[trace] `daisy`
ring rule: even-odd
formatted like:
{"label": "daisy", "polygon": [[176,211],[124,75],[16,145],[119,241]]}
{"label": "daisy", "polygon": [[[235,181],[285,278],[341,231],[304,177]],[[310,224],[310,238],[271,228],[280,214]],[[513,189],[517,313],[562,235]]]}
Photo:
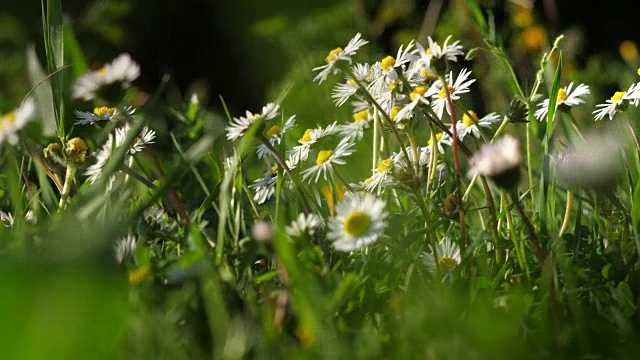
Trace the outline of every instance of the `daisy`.
{"label": "daisy", "polygon": [[258,114],[253,114],[247,110],[245,115],[238,118],[234,117],[230,125],[226,126],[227,138],[229,140],[234,141],[242,137],[248,128],[255,122],[260,119],[269,120],[275,118],[279,113],[279,105],[274,103],[269,103],[262,108],[262,112]]}
{"label": "daisy", "polygon": [[393,120],[398,121],[408,118],[411,116],[416,106],[421,103],[426,105],[430,105],[430,101],[429,98],[434,94],[435,88],[428,88],[424,86],[417,86],[412,91],[409,96],[411,102],[407,104],[394,114],[396,115],[392,117]]}
{"label": "daisy", "polygon": [[307,160],[311,146],[323,138],[336,134],[340,131],[340,126],[335,122],[325,127],[320,127],[313,129],[307,129],[302,137],[298,141],[299,145],[295,146],[288,154],[289,162],[294,166],[298,164],[299,162]]}
{"label": "daisy", "polygon": [[393,184],[391,177],[394,167],[394,157],[390,157],[380,161],[378,167],[372,170],[373,173],[371,177],[365,180],[365,190],[371,192],[380,189],[389,185]]}
{"label": "daisy", "polygon": [[[473,79],[468,79],[471,73],[472,72],[463,67],[454,83],[452,72],[449,73],[446,77],[447,85],[446,85],[452,101],[458,100],[461,94],[469,92],[469,86],[477,80]],[[431,104],[433,110],[440,119],[446,106],[447,109],[447,113],[449,113],[449,109],[447,105],[446,93],[441,81],[437,81],[433,86],[434,90],[429,92],[434,95]]]}
{"label": "daisy", "polygon": [[313,71],[320,71],[313,81],[319,81],[321,84],[333,70],[334,74],[338,71],[333,69],[337,61],[346,61],[351,62],[351,56],[355,54],[360,47],[368,43],[368,41],[361,39],[361,34],[357,33],[349,42],[343,51],[343,49],[339,47],[331,50],[325,59],[328,64],[314,68]]}
{"label": "daisy", "polygon": [[137,78],[140,74],[140,66],[133,60],[129,54],[124,53],[119,56],[110,63],[96,71],[91,71],[81,77],[73,84],[72,95],[73,99],[81,99],[88,101],[96,98],[97,94],[101,87],[115,83],[121,83],[123,89],[129,87],[131,82]]}
{"label": "daisy", "polygon": [[519,167],[522,160],[519,147],[519,142],[513,137],[509,135],[505,135],[492,144],[484,144],[474,156],[470,160],[472,167],[469,173],[470,177],[477,175],[486,176],[490,177],[499,186],[508,189],[516,185],[520,177]]}
{"label": "daisy", "polygon": [[374,242],[383,235],[386,225],[386,219],[388,215],[385,209],[385,202],[368,193],[356,193],[354,194],[348,194],[343,201],[337,204],[335,217],[329,218],[327,238],[333,241],[333,246],[336,250],[343,251],[353,251],[361,249]]}
{"label": "daisy", "polygon": [[463,115],[462,119],[457,122],[456,125],[457,134],[459,139],[462,141],[467,134],[471,134],[477,138],[481,137],[480,136],[480,131],[478,127],[489,127],[500,119],[500,116],[497,114],[492,112],[479,119],[476,113],[471,110],[467,110]]}
{"label": "daisy", "polygon": [[122,116],[116,108],[103,107],[95,108],[93,112],[84,112],[76,110],[74,112],[76,116],[76,121],[73,125],[83,125],[92,124],[96,122],[103,121],[114,121],[123,118],[128,118],[133,116],[135,112],[135,108],[128,106],[124,108],[126,116]]}
{"label": "daisy", "polygon": [[277,179],[277,166],[274,166],[267,171],[262,178],[255,180],[253,184],[249,185],[249,188],[255,189],[255,194],[253,199],[259,204],[263,204],[274,195]]}
{"label": "daisy", "polygon": [[[411,147],[407,147],[406,150],[410,162],[408,166],[405,158],[402,152],[393,153],[392,157],[392,162],[395,168],[409,168],[413,167],[413,163],[414,159],[413,154]],[[430,160],[431,149],[430,145],[425,147],[418,147],[418,160],[420,166],[425,166],[429,164]]]}
{"label": "daisy", "polygon": [[346,82],[336,85],[332,91],[332,95],[331,95],[334,100],[335,104],[339,107],[343,105],[347,100],[357,92],[358,88],[356,81],[350,78],[347,78]]}
{"label": "daisy", "polygon": [[[129,153],[132,155],[143,150],[145,146],[149,144],[154,143],[155,135],[155,131],[151,130],[146,126],[140,131],[138,136],[133,140],[129,147]],[[123,145],[130,130],[130,124],[125,124],[124,126],[116,129],[116,142],[117,146]]]}
{"label": "daisy", "polygon": [[132,258],[135,254],[137,247],[137,237],[133,235],[128,235],[121,238],[116,244],[114,249],[115,253],[116,259],[118,263],[122,263],[126,258]]}
{"label": "daisy", "polygon": [[369,114],[369,110],[363,110],[354,114],[353,117],[354,121],[348,124],[342,125],[340,127],[339,134],[343,137],[353,140],[360,141],[363,137],[364,129],[368,129],[371,118]]}
{"label": "daisy", "polygon": [[313,236],[316,230],[322,223],[322,219],[318,215],[311,213],[308,214],[300,213],[296,220],[292,221],[290,225],[285,227],[285,231],[290,237],[299,238],[305,235]]}
{"label": "daisy", "polygon": [[[96,163],[90,166],[85,170],[84,175],[88,176],[88,179],[91,184],[95,183],[101,176],[112,153],[113,147],[115,140],[113,134],[109,134],[107,141],[103,145],[95,154],[96,159]],[[113,181],[113,176],[110,183],[110,185]]]}
{"label": "daisy", "polygon": [[[444,149],[444,145],[451,146],[452,144],[452,140],[451,136],[446,133],[438,133],[435,135],[436,141],[436,145],[439,152],[439,153],[444,154],[445,150]],[[429,152],[432,147],[432,141],[431,136],[428,141]]]}
{"label": "daisy", "polygon": [[[581,97],[590,94],[590,91],[588,86],[584,84],[580,84],[574,90],[572,87],[574,83],[572,82],[566,87],[559,89],[557,97],[556,108],[557,109],[562,105],[568,107],[584,103],[585,101]],[[539,109],[535,112],[534,116],[540,121],[545,120],[547,116],[549,103],[549,99],[545,99],[542,103],[538,104]]]}
{"label": "daisy", "polygon": [[430,37],[428,37],[428,46],[426,49],[420,44],[416,42],[416,47],[424,65],[428,68],[431,68],[431,61],[434,59],[445,59],[449,61],[457,62],[457,56],[460,56],[464,54],[462,50],[464,48],[459,43],[459,41],[456,41],[451,44],[447,44],[452,37],[450,34],[445,40],[442,47]]}
{"label": "daisy", "polygon": [[22,129],[31,119],[35,110],[35,106],[34,102],[31,98],[27,98],[21,105],[20,107],[6,114],[0,116],[0,146],[5,140],[12,145],[16,145],[19,139],[18,135],[18,131]]}
{"label": "daisy", "polygon": [[[282,138],[286,132],[292,128],[295,124],[296,120],[296,116],[292,115],[287,119],[282,130],[278,125],[274,125],[264,134],[269,141],[272,147],[275,147],[276,144],[280,144]],[[267,146],[263,144],[259,144],[257,148],[257,154],[258,158],[262,158],[270,152]]]}
{"label": "daisy", "polygon": [[[461,259],[460,250],[457,244],[452,241],[449,237],[445,237],[442,242],[436,244],[436,251],[438,258],[437,266],[440,271],[446,273],[450,272],[456,265],[460,264]],[[422,254],[423,263],[431,272],[435,272],[436,268],[435,260],[433,254],[433,248],[431,252],[426,252]]]}
{"label": "daisy", "polygon": [[606,100],[606,103],[596,105],[598,109],[593,112],[595,115],[595,120],[600,120],[606,115],[608,115],[610,120],[612,120],[615,113],[625,111],[631,101],[635,107],[640,100],[640,83],[637,84],[632,84],[628,90],[616,92],[610,99]]}
{"label": "daisy", "polygon": [[349,156],[356,150],[351,149],[355,145],[350,139],[342,139],[335,149],[336,150],[323,150],[318,153],[315,165],[302,172],[303,177],[303,181],[309,179],[309,182],[313,181],[317,183],[321,173],[323,175],[324,180],[327,180],[327,172],[332,178],[334,172],[333,165],[345,165],[346,161],[342,158]]}

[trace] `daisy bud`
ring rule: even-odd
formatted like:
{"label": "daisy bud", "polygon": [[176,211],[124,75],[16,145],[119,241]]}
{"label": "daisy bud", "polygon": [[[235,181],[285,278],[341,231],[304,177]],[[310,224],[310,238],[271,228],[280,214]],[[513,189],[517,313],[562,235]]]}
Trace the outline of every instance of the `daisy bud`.
{"label": "daisy bud", "polygon": [[520,178],[520,169],[521,157],[518,140],[509,135],[505,135],[493,144],[484,144],[471,160],[472,167],[469,176],[479,175],[486,176],[490,178],[500,187],[506,190],[511,190],[516,186]]}
{"label": "daisy bud", "polygon": [[49,166],[54,167],[58,165],[65,166],[65,162],[61,147],[58,143],[50,143],[43,151],[43,155],[45,160]]}
{"label": "daisy bud", "polygon": [[523,123],[528,122],[527,118],[528,112],[527,106],[525,102],[521,99],[515,96],[510,102],[505,116],[508,118],[511,123]]}
{"label": "daisy bud", "polygon": [[65,151],[65,156],[67,163],[75,165],[80,165],[84,163],[88,149],[87,145],[81,138],[77,137],[69,140],[66,145]]}
{"label": "daisy bud", "polygon": [[270,241],[273,237],[273,229],[271,223],[263,220],[253,225],[251,229],[251,235],[256,241],[261,242],[266,242]]}

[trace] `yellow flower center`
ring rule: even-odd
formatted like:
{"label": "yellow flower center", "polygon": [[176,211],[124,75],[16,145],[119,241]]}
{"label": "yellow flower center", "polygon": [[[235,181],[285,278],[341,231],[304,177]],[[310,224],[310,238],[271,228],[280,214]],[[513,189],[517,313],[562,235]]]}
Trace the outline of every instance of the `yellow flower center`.
{"label": "yellow flower center", "polygon": [[400,83],[400,79],[395,79],[391,81],[390,81],[388,85],[391,90],[395,89]]}
{"label": "yellow flower center", "polygon": [[271,168],[271,169],[273,172],[277,172],[278,167],[277,163],[275,166],[274,164]]}
{"label": "yellow flower center", "polygon": [[410,94],[410,98],[412,101],[416,99],[417,96],[423,97],[426,92],[427,88],[424,86],[419,86],[415,88],[414,89]]}
{"label": "yellow flower center", "polygon": [[101,67],[97,72],[100,76],[105,76],[106,74],[106,69],[105,67]]}
{"label": "yellow flower center", "polygon": [[369,228],[371,223],[371,219],[369,215],[363,212],[359,211],[354,211],[349,214],[345,220],[343,227],[344,231],[351,236],[358,237],[365,233]]}
{"label": "yellow flower center", "polygon": [[611,101],[616,102],[622,101],[623,96],[627,93],[623,91],[618,91],[611,97]]}
{"label": "yellow flower center", "polygon": [[358,123],[362,121],[366,121],[368,118],[369,114],[368,110],[363,110],[359,112],[358,112],[353,115],[354,123]]}
{"label": "yellow flower center", "polygon": [[[441,139],[443,135],[443,133],[439,133],[435,135],[436,141],[437,142],[439,142]],[[428,145],[432,145],[432,139],[430,138],[428,142]]]}
{"label": "yellow flower center", "polygon": [[432,53],[432,51],[430,47],[428,48],[427,48],[425,52],[426,52],[427,55],[431,55]]}
{"label": "yellow flower center", "polygon": [[330,63],[335,61],[341,52],[343,52],[343,49],[339,47],[330,51],[326,58],[325,59],[327,63]]}
{"label": "yellow flower center", "polygon": [[280,127],[276,125],[274,125],[266,132],[266,136],[269,138],[273,137],[280,133]]}
{"label": "yellow flower center", "polygon": [[346,82],[351,85],[356,85],[356,81],[354,79],[350,79]]}
{"label": "yellow flower center", "polygon": [[[333,215],[334,213],[334,202],[333,191],[326,185],[321,188],[322,193],[326,199],[327,200],[327,204],[329,208],[330,214]],[[344,197],[345,189],[341,184],[336,184],[336,193],[338,200],[338,201],[342,201]]]}
{"label": "yellow flower center", "polygon": [[99,115],[97,116],[102,116],[108,113],[110,115],[108,116],[113,116],[115,112],[115,108],[103,107],[99,107],[101,108],[94,108],[94,114]]}
{"label": "yellow flower center", "polygon": [[324,163],[329,160],[330,157],[332,156],[333,152],[332,150],[323,150],[319,152],[316,160],[316,164],[319,165],[323,164]]}
{"label": "yellow flower center", "polygon": [[312,140],[311,137],[312,132],[313,134],[314,129],[307,129],[304,134],[300,140],[300,141],[304,142],[308,142]]}
{"label": "yellow flower center", "polygon": [[441,271],[446,272],[450,270],[457,264],[456,260],[450,257],[446,256],[441,256],[438,261],[438,265]]}
{"label": "yellow flower center", "polygon": [[545,29],[541,26],[531,26],[524,29],[521,35],[523,43],[526,48],[530,50],[537,50],[541,48],[547,38],[547,34]]}
{"label": "yellow flower center", "polygon": [[395,106],[390,110],[389,117],[393,120],[401,109],[401,107],[399,106]]}
{"label": "yellow flower center", "polygon": [[[440,98],[446,98],[446,95],[445,88],[443,87],[438,94]],[[450,85],[448,83],[446,88],[448,93],[451,94],[453,91],[453,87]]]}
{"label": "yellow flower center", "polygon": [[619,52],[624,61],[629,62],[633,61],[634,60],[638,57],[638,50],[637,46],[634,41],[626,40],[621,43],[619,47]]}
{"label": "yellow flower center", "polygon": [[15,111],[12,111],[8,113],[2,118],[2,122],[6,122],[11,123],[15,122],[16,118]]}
{"label": "yellow flower center", "polygon": [[148,271],[146,269],[142,268],[137,268],[129,273],[129,283],[132,285],[137,285],[141,283],[147,276],[148,275]]}
{"label": "yellow flower center", "polygon": [[557,105],[567,100],[568,96],[564,88],[560,88],[557,96],[556,105]]}
{"label": "yellow flower center", "polygon": [[392,56],[388,56],[381,60],[381,68],[386,72],[390,71],[394,66],[396,62],[396,61]]}
{"label": "yellow flower center", "polygon": [[462,119],[464,127],[467,128],[474,125],[479,121],[478,117],[474,111],[470,110],[466,112],[465,112]]}
{"label": "yellow flower center", "polygon": [[377,169],[378,172],[382,172],[387,170],[391,167],[392,163],[392,159],[390,158],[386,158],[388,159],[382,160],[380,161],[378,166]]}

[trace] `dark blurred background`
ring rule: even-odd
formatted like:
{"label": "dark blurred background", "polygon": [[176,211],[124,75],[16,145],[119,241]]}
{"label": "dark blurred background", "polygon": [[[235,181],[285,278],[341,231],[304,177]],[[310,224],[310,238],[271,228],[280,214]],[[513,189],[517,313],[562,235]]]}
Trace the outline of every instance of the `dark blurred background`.
{"label": "dark blurred background", "polygon": [[[363,32],[368,39],[376,40],[384,53],[394,48],[403,40],[430,33],[434,27],[424,22],[428,8],[439,22],[446,19],[452,6],[464,6],[465,1],[393,0],[277,0],[273,1],[253,0],[220,1],[210,0],[101,0],[90,2],[83,0],[64,0],[62,4],[71,26],[91,66],[96,67],[126,50],[142,65],[142,76],[135,84],[152,93],[165,73],[171,75],[172,83],[180,93],[185,94],[195,91],[207,98],[210,106],[219,107],[218,96],[222,94],[233,113],[257,108],[281,89],[286,78],[304,65],[311,79],[311,68],[322,64],[324,53],[342,43],[357,31]],[[623,40],[638,40],[640,25],[634,18],[632,1],[618,1],[614,7],[601,2],[582,2],[551,0],[537,1],[522,1],[479,0],[479,4],[486,13],[490,11],[495,15],[497,29],[509,26],[510,9],[519,4],[533,5],[536,22],[544,24],[549,34],[547,42],[560,32],[573,31],[580,34],[573,41],[578,42],[583,57],[602,50],[619,59],[618,48]],[[45,57],[42,45],[41,5],[39,1],[4,1],[0,8],[0,94],[4,102],[16,103],[28,89],[24,67],[25,47],[30,43],[36,44],[39,57]],[[309,59],[309,54],[316,54],[315,62]],[[577,59],[578,64],[585,62],[584,57]],[[16,87],[16,79],[25,83]]]}

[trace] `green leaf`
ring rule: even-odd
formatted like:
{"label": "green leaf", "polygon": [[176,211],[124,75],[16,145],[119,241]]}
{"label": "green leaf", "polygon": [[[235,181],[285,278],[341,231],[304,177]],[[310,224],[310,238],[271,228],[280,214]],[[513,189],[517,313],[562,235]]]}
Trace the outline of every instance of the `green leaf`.
{"label": "green leaf", "polygon": [[33,92],[40,121],[41,121],[43,134],[48,137],[54,136],[56,132],[56,119],[54,109],[53,93],[51,87],[50,80],[44,80],[48,77],[38,59],[35,49],[35,45],[31,44],[27,49],[27,70],[30,84]]}

